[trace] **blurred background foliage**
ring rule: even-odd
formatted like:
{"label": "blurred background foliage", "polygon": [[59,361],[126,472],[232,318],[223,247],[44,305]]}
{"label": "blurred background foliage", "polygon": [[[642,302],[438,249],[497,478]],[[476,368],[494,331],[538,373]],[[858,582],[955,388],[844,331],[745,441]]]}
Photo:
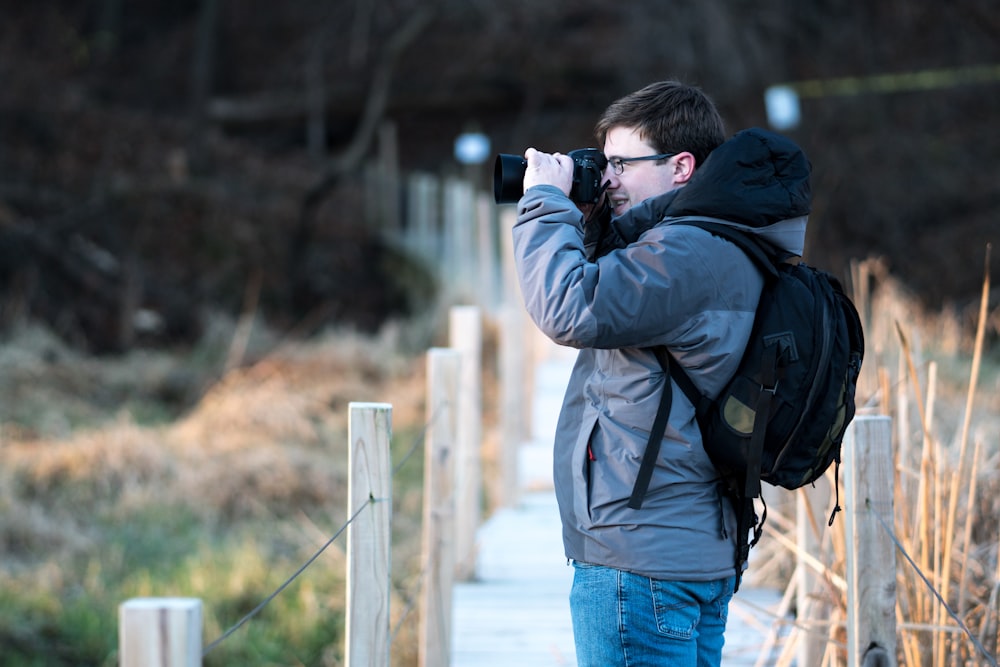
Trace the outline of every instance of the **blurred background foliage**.
{"label": "blurred background foliage", "polygon": [[3,2],[0,18],[0,327],[38,319],[72,344],[98,352],[124,351],[139,343],[190,342],[200,336],[207,308],[238,313],[250,297],[274,326],[307,330],[336,322],[374,331],[389,318],[425,308],[434,282],[364,225],[359,176],[378,151],[381,128],[393,127],[400,172],[458,173],[452,142],[464,130],[485,132],[495,152],[521,152],[528,145],[560,151],[593,143],[591,125],[609,101],[656,79],[677,78],[703,87],[721,107],[730,132],[765,123],[764,90],[773,84],[858,78],[860,86],[801,99],[801,122],[786,132],[802,145],[813,163],[815,203],[806,258],[846,277],[850,260],[878,256],[927,306],[964,309],[978,298],[984,250],[999,226],[1000,82],[995,74],[971,82],[949,74],[928,89],[865,90],[870,77],[1000,64],[1000,7],[992,0],[849,2],[842,0],[711,0],[692,2],[566,0],[487,2],[479,0],[182,1],[48,0],[34,3]]}

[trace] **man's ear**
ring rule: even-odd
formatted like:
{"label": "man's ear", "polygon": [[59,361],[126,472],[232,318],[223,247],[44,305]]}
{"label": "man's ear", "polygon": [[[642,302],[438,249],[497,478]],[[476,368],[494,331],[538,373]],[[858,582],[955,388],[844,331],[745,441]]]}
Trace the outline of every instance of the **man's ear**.
{"label": "man's ear", "polygon": [[691,152],[681,152],[675,157],[674,164],[674,174],[675,182],[682,184],[687,183],[694,174],[696,165],[696,159]]}

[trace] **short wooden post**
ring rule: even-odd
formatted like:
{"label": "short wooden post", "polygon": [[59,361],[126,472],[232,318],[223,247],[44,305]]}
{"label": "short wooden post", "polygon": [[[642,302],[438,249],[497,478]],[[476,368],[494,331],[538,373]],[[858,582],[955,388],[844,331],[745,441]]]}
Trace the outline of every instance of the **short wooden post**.
{"label": "short wooden post", "polygon": [[119,608],[119,667],[200,667],[202,663],[202,601],[194,598],[135,598],[122,603]]}
{"label": "short wooden post", "polygon": [[446,667],[450,664],[451,644],[452,591],[454,576],[454,479],[456,444],[456,423],[461,361],[460,353],[451,349],[432,348],[427,355],[427,429],[425,448],[422,567],[424,581],[421,592],[419,667]]}
{"label": "short wooden post", "polygon": [[843,446],[844,506],[847,552],[848,664],[861,666],[877,656],[877,664],[896,665],[896,567],[894,542],[887,530],[894,531],[894,472],[891,445],[891,418],[884,416],[863,415],[856,418],[847,431]]}
{"label": "short wooden post", "polygon": [[471,579],[475,571],[476,550],[475,545],[481,514],[482,462],[481,451],[482,429],[481,382],[481,368],[482,330],[480,309],[473,306],[456,306],[451,309],[449,338],[451,347],[461,353],[460,384],[458,402],[458,430],[455,485],[456,577],[461,580]]}
{"label": "short wooden post", "polygon": [[347,547],[346,643],[345,664],[349,667],[388,667],[390,654],[390,542],[391,496],[390,453],[392,405],[383,403],[364,403],[352,402],[349,406],[349,499],[348,516],[355,518],[348,528]]}

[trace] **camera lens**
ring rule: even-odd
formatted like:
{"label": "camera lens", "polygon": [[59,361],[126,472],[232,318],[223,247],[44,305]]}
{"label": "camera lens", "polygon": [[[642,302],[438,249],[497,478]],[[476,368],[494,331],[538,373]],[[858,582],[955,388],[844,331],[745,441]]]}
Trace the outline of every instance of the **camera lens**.
{"label": "camera lens", "polygon": [[508,203],[516,203],[523,194],[523,182],[528,162],[520,155],[500,154],[496,157],[494,172],[494,196],[497,204]]}

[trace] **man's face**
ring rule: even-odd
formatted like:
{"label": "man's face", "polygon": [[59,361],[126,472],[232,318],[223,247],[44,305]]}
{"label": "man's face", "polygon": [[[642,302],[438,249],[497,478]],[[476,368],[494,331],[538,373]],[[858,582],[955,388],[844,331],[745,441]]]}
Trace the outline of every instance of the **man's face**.
{"label": "man's face", "polygon": [[616,158],[633,158],[653,155],[659,152],[640,137],[637,130],[624,127],[616,127],[609,130],[605,138],[604,151],[609,160],[609,164],[605,171],[605,177],[609,183],[606,195],[610,200],[614,215],[618,216],[647,198],[665,193],[683,185],[687,179],[680,171],[677,158],[683,154],[663,160],[630,162],[623,165],[623,170],[620,175],[615,173],[614,162]]}

